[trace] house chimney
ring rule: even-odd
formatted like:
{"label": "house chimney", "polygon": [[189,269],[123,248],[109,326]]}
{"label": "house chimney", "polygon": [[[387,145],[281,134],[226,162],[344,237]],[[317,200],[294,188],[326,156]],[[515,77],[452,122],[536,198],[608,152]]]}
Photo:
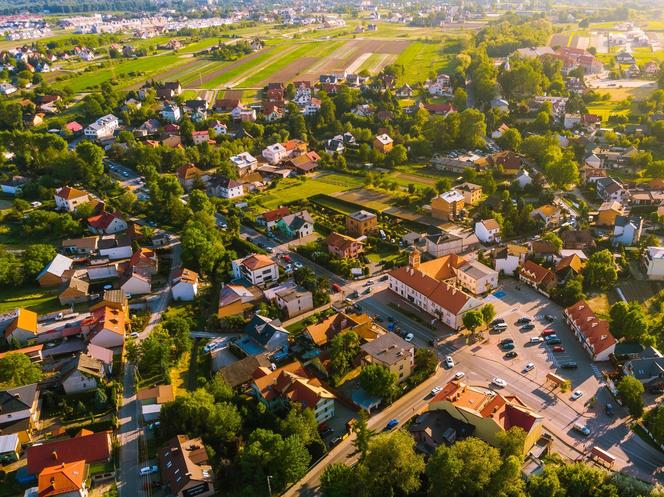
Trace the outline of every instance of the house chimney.
{"label": "house chimney", "polygon": [[58,456],[56,451],[54,450],[53,450],[51,455],[54,460],[58,460]]}

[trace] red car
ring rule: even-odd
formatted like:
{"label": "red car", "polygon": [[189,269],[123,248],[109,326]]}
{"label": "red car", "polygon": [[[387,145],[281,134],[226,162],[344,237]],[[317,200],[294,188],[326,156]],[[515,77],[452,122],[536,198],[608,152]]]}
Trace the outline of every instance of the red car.
{"label": "red car", "polygon": [[555,353],[560,353],[565,352],[565,350],[563,346],[557,345],[552,348],[552,351]]}
{"label": "red car", "polygon": [[556,334],[556,333],[554,330],[550,329],[546,329],[542,331],[541,335],[544,337]]}

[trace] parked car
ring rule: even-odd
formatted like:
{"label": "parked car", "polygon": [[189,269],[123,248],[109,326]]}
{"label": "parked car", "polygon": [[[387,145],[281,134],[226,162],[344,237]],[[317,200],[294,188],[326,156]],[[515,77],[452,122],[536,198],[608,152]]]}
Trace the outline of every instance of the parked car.
{"label": "parked car", "polygon": [[565,348],[564,347],[560,345],[557,345],[553,347],[552,350],[554,353],[561,353],[565,352]]}
{"label": "parked car", "polygon": [[546,337],[548,337],[556,335],[556,334],[555,330],[550,329],[546,329],[542,331],[541,336]]}
{"label": "parked car", "polygon": [[452,357],[448,355],[448,356],[445,357],[445,366],[450,369],[454,367],[454,361]]}
{"label": "parked car", "polygon": [[493,379],[492,377],[491,383],[499,387],[505,387],[507,386],[507,382],[505,380],[498,377],[494,377]]}
{"label": "parked car", "polygon": [[503,343],[505,344],[501,344],[501,348],[504,350],[513,350],[515,347],[514,343]]}
{"label": "parked car", "polygon": [[131,334],[130,332],[130,337],[134,338],[135,339],[139,338],[139,333],[137,332],[132,332]]}
{"label": "parked car", "polygon": [[575,390],[571,396],[571,400],[576,400],[583,396],[583,392],[580,390]]}
{"label": "parked car", "polygon": [[454,379],[458,380],[459,379],[463,378],[465,375],[466,374],[462,371],[459,371],[454,374]]}
{"label": "parked car", "polygon": [[516,322],[517,325],[521,325],[530,323],[533,320],[529,317],[526,316],[519,318]]}
{"label": "parked car", "polygon": [[585,436],[589,436],[591,433],[591,431],[587,426],[580,423],[574,423],[573,425],[573,429],[578,432]]}
{"label": "parked car", "polygon": [[549,321],[547,322],[552,322],[556,320],[555,316],[554,316],[550,314],[547,314],[543,317],[545,317],[545,320]]}
{"label": "parked car", "polygon": [[337,445],[343,440],[343,436],[338,436],[329,441],[329,447],[331,448]]}
{"label": "parked car", "polygon": [[158,467],[155,465],[151,466],[144,467],[139,470],[139,474],[140,476],[144,476],[156,473],[158,472]]}
{"label": "parked car", "polygon": [[565,362],[560,364],[560,367],[563,369],[577,369],[578,367],[577,363],[572,361],[568,361],[570,362]]}
{"label": "parked car", "polygon": [[605,413],[609,416],[613,416],[614,412],[614,409],[612,404],[611,403],[607,403],[605,407]]}
{"label": "parked car", "polygon": [[433,396],[434,396],[441,391],[442,391],[442,387],[441,386],[437,386],[433,388],[430,393],[432,397]]}
{"label": "parked car", "polygon": [[519,355],[518,354],[517,352],[512,350],[513,351],[510,351],[505,354],[505,358],[511,358],[509,359],[515,358]]}
{"label": "parked car", "polygon": [[496,323],[492,328],[495,332],[500,333],[501,333],[507,330],[507,324],[505,323]]}
{"label": "parked car", "polygon": [[520,327],[522,328],[519,328],[523,331],[530,331],[534,329],[535,327],[535,325],[531,324],[527,324]]}
{"label": "parked car", "polygon": [[325,426],[320,432],[320,436],[324,438],[325,437],[333,433],[334,433],[334,429],[328,426]]}
{"label": "parked car", "polygon": [[498,324],[502,324],[505,323],[505,319],[503,318],[496,318],[498,319],[494,319],[490,324],[492,327]]}
{"label": "parked car", "polygon": [[414,339],[414,337],[413,333],[407,333],[405,337],[404,338],[405,341],[410,342]]}
{"label": "parked car", "polygon": [[501,340],[500,344],[503,345],[511,343],[514,343],[514,340],[511,338],[506,338],[502,340]]}
{"label": "parked car", "polygon": [[545,340],[541,337],[531,337],[529,341],[529,343],[534,344],[539,344],[543,342]]}
{"label": "parked car", "polygon": [[388,430],[390,430],[394,428],[398,425],[399,421],[395,418],[393,418],[387,423],[386,428]]}
{"label": "parked car", "polygon": [[531,362],[530,362],[526,364],[524,368],[524,372],[528,372],[534,369],[535,367],[535,365]]}
{"label": "parked car", "polygon": [[561,339],[557,337],[555,337],[545,341],[549,345],[558,345],[562,343]]}

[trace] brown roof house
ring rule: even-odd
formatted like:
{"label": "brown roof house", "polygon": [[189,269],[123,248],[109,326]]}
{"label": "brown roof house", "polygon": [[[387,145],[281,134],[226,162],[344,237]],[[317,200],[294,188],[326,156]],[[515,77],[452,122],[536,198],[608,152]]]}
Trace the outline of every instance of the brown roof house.
{"label": "brown roof house", "polygon": [[361,236],[377,230],[378,226],[378,218],[376,214],[364,210],[360,210],[347,215],[346,214],[345,221],[346,228],[349,233],[355,236]]}
{"label": "brown roof house", "polygon": [[551,292],[557,285],[557,276],[550,270],[530,260],[527,259],[519,271],[519,280],[538,290],[546,296],[550,296]]}
{"label": "brown roof house", "polygon": [[86,302],[89,298],[89,283],[81,279],[74,277],[72,277],[66,284],[58,297],[59,300],[62,305],[71,305]]}
{"label": "brown roof house", "polygon": [[358,335],[360,339],[369,341],[386,332],[383,328],[375,324],[370,316],[366,314],[352,314],[343,312],[339,312],[328,317],[318,323],[307,326],[304,331],[305,336],[315,345],[321,347],[329,343],[333,338],[339,334],[352,331]]}
{"label": "brown roof house", "polygon": [[178,435],[169,441],[157,453],[163,481],[173,495],[180,497],[209,497],[215,494],[213,470],[209,463],[207,452],[201,438],[190,439],[185,435]]}
{"label": "brown roof house", "polygon": [[355,258],[364,251],[364,247],[363,243],[349,236],[334,232],[326,237],[326,241],[328,252],[340,258],[346,259],[351,258]]}
{"label": "brown roof house", "polygon": [[378,364],[388,368],[391,372],[396,374],[399,382],[405,381],[410,375],[414,367],[414,355],[415,347],[395,333],[386,333],[360,347],[364,355],[362,361],[366,364]]}

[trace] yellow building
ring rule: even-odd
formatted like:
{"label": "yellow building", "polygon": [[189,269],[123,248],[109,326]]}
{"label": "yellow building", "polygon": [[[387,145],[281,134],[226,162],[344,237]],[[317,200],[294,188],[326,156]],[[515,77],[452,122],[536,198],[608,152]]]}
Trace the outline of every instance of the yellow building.
{"label": "yellow building", "polygon": [[526,432],[526,438],[524,448],[524,454],[528,452],[541,436],[543,421],[543,417],[536,414],[525,405],[518,397],[511,395],[503,395],[487,388],[469,386],[459,381],[450,381],[432,400],[429,405],[429,411],[441,410],[446,412],[455,419],[471,425],[475,428],[473,435],[492,445],[496,445],[499,433],[506,431],[513,427],[520,427]]}
{"label": "yellow building", "polygon": [[366,314],[349,314],[342,312],[330,316],[319,323],[307,326],[304,331],[305,335],[316,345],[320,347],[329,343],[335,335],[351,331],[355,332],[361,340],[372,340],[387,331],[375,324],[370,316]]}
{"label": "yellow building", "polygon": [[615,224],[616,217],[625,215],[625,211],[623,207],[619,202],[615,201],[609,201],[603,203],[598,210],[598,216],[596,224],[600,226],[614,226]]}
{"label": "yellow building", "polygon": [[465,198],[462,192],[455,190],[451,190],[433,198],[431,204],[431,213],[434,218],[444,220],[452,220],[459,216],[465,204]]}

